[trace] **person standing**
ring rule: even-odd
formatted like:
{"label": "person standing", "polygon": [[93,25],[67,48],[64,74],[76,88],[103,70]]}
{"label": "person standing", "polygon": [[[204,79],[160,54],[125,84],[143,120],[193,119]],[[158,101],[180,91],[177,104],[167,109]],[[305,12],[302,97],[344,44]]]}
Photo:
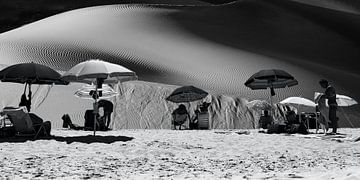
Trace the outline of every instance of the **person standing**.
{"label": "person standing", "polygon": [[320,86],[325,89],[325,93],[324,94],[326,98],[328,101],[329,108],[329,112],[328,116],[330,121],[331,121],[332,127],[333,129],[331,133],[334,134],[338,133],[337,132],[338,123],[336,111],[337,111],[337,107],[338,105],[336,101],[336,92],[334,87],[330,85],[328,81],[324,79],[321,79],[319,82]]}

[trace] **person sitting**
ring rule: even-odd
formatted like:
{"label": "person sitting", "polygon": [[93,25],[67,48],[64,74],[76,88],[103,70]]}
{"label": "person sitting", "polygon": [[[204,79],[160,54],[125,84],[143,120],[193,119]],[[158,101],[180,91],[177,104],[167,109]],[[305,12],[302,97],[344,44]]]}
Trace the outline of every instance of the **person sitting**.
{"label": "person sitting", "polygon": [[178,108],[173,111],[172,115],[174,122],[174,129],[176,129],[176,126],[179,126],[179,130],[181,130],[181,127],[185,122],[188,118],[189,115],[187,110],[186,109],[185,105],[181,104],[180,104]]}
{"label": "person sitting", "polygon": [[[299,120],[299,115],[296,114],[295,111],[291,110],[287,112],[286,119],[285,132],[290,134],[297,133],[306,134],[308,133],[307,126],[305,124],[306,121],[304,120]],[[300,116],[304,116],[303,114]]]}
{"label": "person sitting", "polygon": [[291,110],[287,112],[286,115],[286,124],[290,125],[291,124],[299,124],[299,121],[296,114],[294,110]]}
{"label": "person sitting", "polygon": [[211,103],[203,102],[200,106],[199,110],[201,111],[199,112],[207,112],[208,111],[208,107],[209,107]]}
{"label": "person sitting", "polygon": [[109,127],[111,120],[111,115],[113,111],[113,103],[107,100],[106,100],[103,99],[98,102],[99,106],[97,107],[101,108],[102,106],[103,110],[103,116],[100,117],[103,119],[103,120],[105,124],[106,129],[109,129]]}
{"label": "person sitting", "polygon": [[260,128],[265,129],[267,129],[269,125],[271,125],[273,123],[273,119],[272,118],[269,114],[267,110],[264,110],[264,114],[260,117],[259,122],[259,124]]}
{"label": "person sitting", "polygon": [[[94,118],[95,118],[94,114],[94,110],[93,109],[89,109],[85,111],[85,116],[84,114],[85,121],[84,126],[84,130],[94,130]],[[99,127],[98,122],[96,122],[96,129],[100,128]],[[96,118],[99,118],[99,113],[96,113]]]}
{"label": "person sitting", "polygon": [[22,93],[21,99],[19,105],[20,106],[25,106],[28,112],[30,112],[31,106],[31,99],[30,101],[31,94],[29,94],[29,101],[27,98],[25,92],[23,95]]}
{"label": "person sitting", "polygon": [[192,118],[189,124],[189,129],[199,129],[198,118],[199,118],[200,110],[196,109],[194,113],[195,113],[194,118]]}

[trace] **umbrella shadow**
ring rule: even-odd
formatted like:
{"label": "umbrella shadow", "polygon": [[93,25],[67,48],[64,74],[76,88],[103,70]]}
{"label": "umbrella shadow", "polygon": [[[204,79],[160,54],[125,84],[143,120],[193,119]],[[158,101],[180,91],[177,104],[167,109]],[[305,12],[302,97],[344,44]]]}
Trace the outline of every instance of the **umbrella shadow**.
{"label": "umbrella shadow", "polygon": [[89,135],[85,136],[76,136],[66,137],[56,136],[42,137],[37,139],[33,139],[28,137],[12,137],[0,138],[0,143],[22,143],[28,141],[47,140],[55,140],[61,142],[65,142],[69,144],[76,142],[89,144],[94,143],[100,143],[109,144],[117,142],[125,142],[130,141],[134,139],[133,137],[121,136],[96,136]]}

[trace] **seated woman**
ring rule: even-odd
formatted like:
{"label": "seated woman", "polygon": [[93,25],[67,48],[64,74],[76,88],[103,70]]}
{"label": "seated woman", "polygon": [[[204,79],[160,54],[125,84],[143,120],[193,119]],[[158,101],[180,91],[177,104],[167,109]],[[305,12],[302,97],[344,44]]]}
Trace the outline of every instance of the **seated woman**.
{"label": "seated woman", "polygon": [[298,124],[300,123],[298,118],[297,117],[297,116],[294,110],[291,110],[287,112],[286,117],[286,124],[290,125],[291,124]]}
{"label": "seated woman", "polygon": [[29,94],[29,99],[27,99],[25,92],[23,95],[22,93],[21,99],[19,105],[20,106],[25,106],[28,112],[30,112],[31,106],[31,91]]}
{"label": "seated woman", "polygon": [[180,104],[178,108],[174,110],[172,114],[174,122],[174,129],[176,129],[176,126],[179,126],[179,130],[181,130],[181,126],[184,124],[187,119],[189,115],[186,109],[185,105],[181,104]]}
{"label": "seated woman", "polygon": [[272,117],[269,114],[267,110],[264,110],[264,114],[260,117],[259,122],[259,124],[260,128],[265,129],[267,129],[269,125],[270,126],[273,122],[273,121]]}
{"label": "seated woman", "polygon": [[200,112],[197,108],[197,110],[195,110],[194,114],[195,112],[195,114],[193,118],[191,118],[191,120],[189,124],[189,129],[199,129],[199,120],[198,122]]}

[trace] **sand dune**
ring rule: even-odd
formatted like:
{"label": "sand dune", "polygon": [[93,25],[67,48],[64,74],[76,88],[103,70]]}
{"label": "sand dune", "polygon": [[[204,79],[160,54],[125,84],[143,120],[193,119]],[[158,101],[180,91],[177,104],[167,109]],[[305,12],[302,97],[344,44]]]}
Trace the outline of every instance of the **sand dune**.
{"label": "sand dune", "polygon": [[[276,90],[275,102],[290,96],[301,96],[312,99],[315,91],[322,91],[317,83],[320,78],[328,78],[335,86],[339,94],[345,94],[359,99],[359,83],[352,83],[360,80],[358,60],[360,56],[356,38],[353,34],[358,29],[353,29],[347,35],[341,27],[334,28],[329,25],[335,15],[328,13],[327,9],[318,11],[326,21],[320,23],[306,16],[312,9],[306,6],[298,6],[298,3],[285,2],[280,0],[272,2],[257,0],[253,1],[240,1],[218,6],[184,6],[162,5],[114,5],[93,7],[71,11],[53,16],[2,34],[0,34],[0,64],[10,64],[33,61],[48,65],[59,70],[64,71],[78,63],[91,58],[97,58],[122,65],[136,72],[140,80],[175,85],[194,85],[204,89],[215,95],[225,94],[250,99],[268,99],[270,93],[264,90],[254,91],[242,85],[250,76],[261,69],[278,68],[288,71],[299,81],[299,85],[294,87]],[[356,20],[357,16],[344,15],[340,13],[335,17],[345,17],[350,20]],[[54,94],[59,94],[63,91],[70,92],[76,88],[58,90],[54,87]],[[345,25],[357,26],[358,21],[351,21]],[[66,104],[72,104],[73,100],[61,100]],[[54,102],[63,97],[58,97],[53,96]]]}
{"label": "sand dune", "polygon": [[328,8],[334,10],[341,11],[349,13],[359,14],[360,10],[360,5],[359,1],[353,0],[319,0],[315,1],[297,0],[291,0],[294,1],[320,7],[324,8]]}

